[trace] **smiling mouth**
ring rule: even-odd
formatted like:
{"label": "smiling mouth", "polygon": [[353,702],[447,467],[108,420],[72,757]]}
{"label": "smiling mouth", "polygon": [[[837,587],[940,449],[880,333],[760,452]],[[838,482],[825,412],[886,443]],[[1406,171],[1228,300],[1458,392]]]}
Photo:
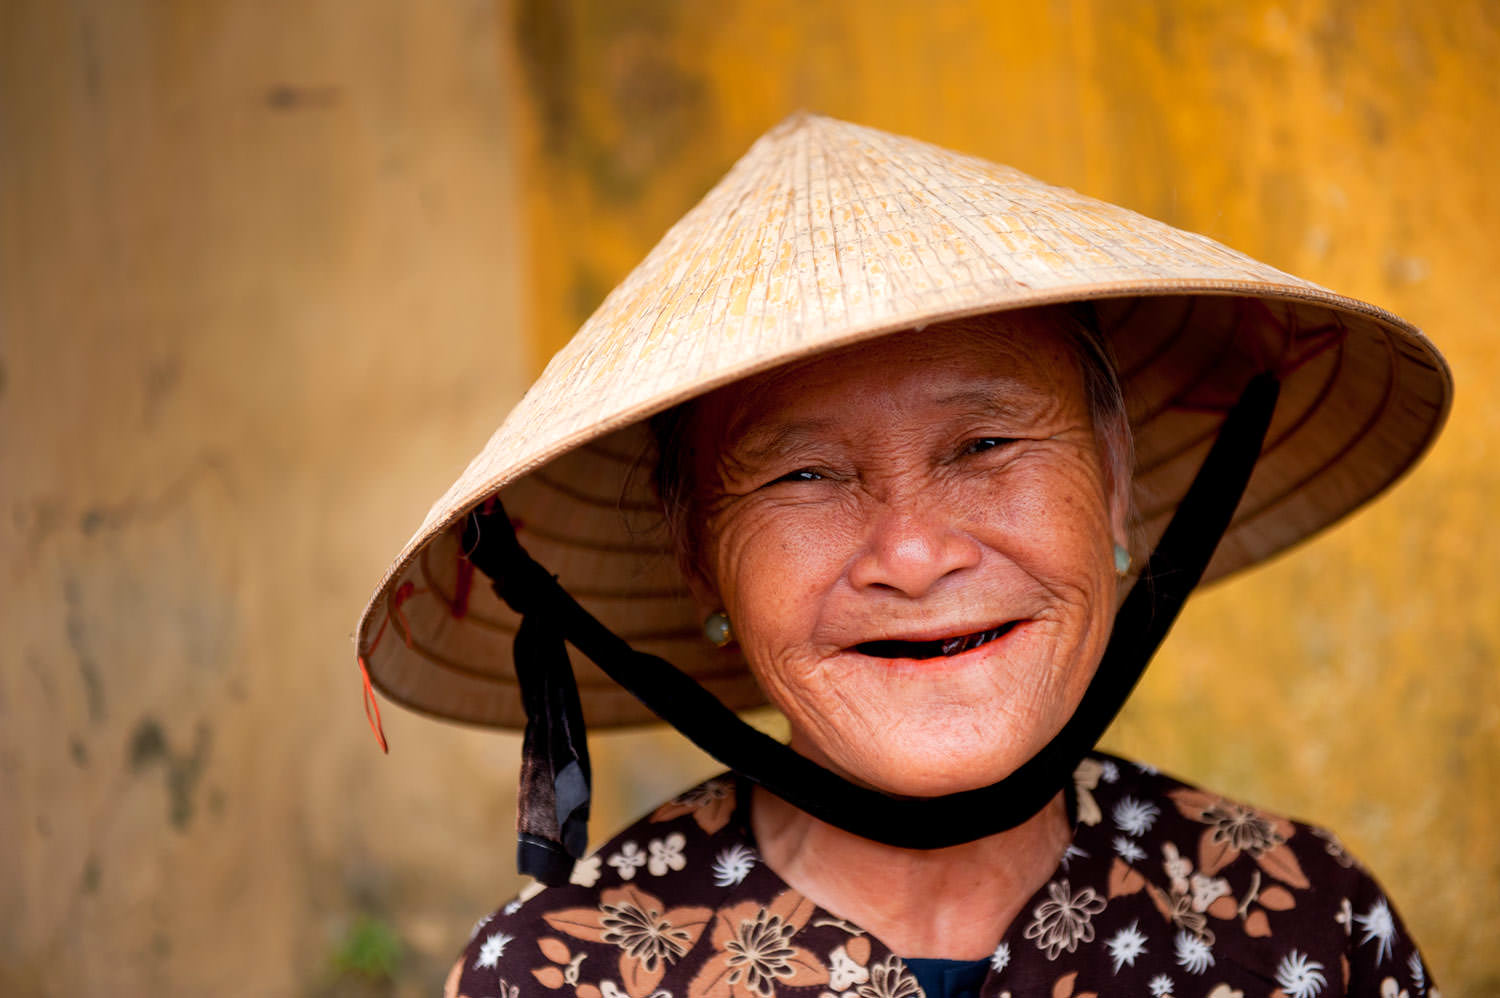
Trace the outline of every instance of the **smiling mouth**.
{"label": "smiling mouth", "polygon": [[1014,620],[993,628],[961,636],[925,641],[881,640],[862,643],[854,646],[854,650],[867,656],[892,659],[909,659],[920,660],[955,656],[996,640],[1010,632],[1020,622]]}

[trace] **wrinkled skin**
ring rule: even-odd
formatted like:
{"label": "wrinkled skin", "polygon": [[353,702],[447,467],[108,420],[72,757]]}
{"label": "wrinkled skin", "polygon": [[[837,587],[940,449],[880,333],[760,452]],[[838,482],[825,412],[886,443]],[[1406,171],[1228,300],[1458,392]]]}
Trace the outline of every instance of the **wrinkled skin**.
{"label": "wrinkled skin", "polygon": [[[1102,656],[1118,601],[1112,546],[1124,542],[1128,481],[1102,458],[1074,351],[1043,313],[1024,312],[979,324],[888,337],[740,381],[705,398],[694,407],[691,445],[692,507],[702,551],[691,583],[705,613],[723,607],[732,619],[734,635],[765,692],[790,720],[794,749],[857,782],[898,794],[936,795],[987,785],[1011,773],[1051,738],[1073,712]],[[868,654],[855,647],[870,641],[925,641],[971,634],[1010,624],[1003,636],[953,656],[924,658]]]}

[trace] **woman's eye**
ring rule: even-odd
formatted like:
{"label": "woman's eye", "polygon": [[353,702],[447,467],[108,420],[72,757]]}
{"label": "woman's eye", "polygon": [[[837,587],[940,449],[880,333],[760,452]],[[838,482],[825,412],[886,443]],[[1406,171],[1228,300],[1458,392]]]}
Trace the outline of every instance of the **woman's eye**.
{"label": "woman's eye", "polygon": [[815,470],[803,468],[793,471],[774,479],[772,484],[784,482],[806,482],[822,480],[824,476]]}
{"label": "woman's eye", "polygon": [[983,437],[968,441],[963,450],[964,454],[976,454],[991,450],[1012,442],[1012,438],[994,437]]}

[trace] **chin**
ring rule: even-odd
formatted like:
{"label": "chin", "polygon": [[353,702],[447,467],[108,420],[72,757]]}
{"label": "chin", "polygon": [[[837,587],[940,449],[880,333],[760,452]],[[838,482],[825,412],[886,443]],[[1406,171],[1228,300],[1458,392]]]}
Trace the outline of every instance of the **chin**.
{"label": "chin", "polygon": [[[921,745],[912,740],[907,747],[912,751],[887,752],[874,757],[867,755],[841,766],[835,760],[832,766],[854,781],[886,793],[900,796],[933,797],[986,787],[1009,776],[1042,746],[1040,742],[1032,746],[1031,740],[1019,743],[997,733],[993,739],[977,745],[938,738],[925,739]],[[1003,750],[995,749],[1000,743],[1008,746]]]}

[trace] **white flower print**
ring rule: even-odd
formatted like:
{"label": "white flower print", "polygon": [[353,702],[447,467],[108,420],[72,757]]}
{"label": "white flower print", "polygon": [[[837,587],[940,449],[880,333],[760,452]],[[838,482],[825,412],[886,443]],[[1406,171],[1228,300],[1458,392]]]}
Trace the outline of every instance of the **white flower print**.
{"label": "white flower print", "polygon": [[1112,761],[1106,760],[1102,762],[1100,776],[1101,780],[1106,783],[1114,783],[1118,781],[1119,777],[1119,770],[1117,765]]}
{"label": "white flower print", "polygon": [[1420,956],[1416,951],[1409,956],[1407,965],[1410,972],[1414,987],[1419,991],[1424,990],[1426,985],[1425,969]]}
{"label": "white flower print", "polygon": [[1340,904],[1340,911],[1335,917],[1336,923],[1342,925],[1347,936],[1351,935],[1352,927],[1352,907],[1350,901],[1346,898],[1342,898]]}
{"label": "white flower print", "polygon": [[[493,919],[493,914],[482,916],[473,926],[469,938],[470,942],[477,936],[481,929]],[[519,906],[519,901],[513,901],[505,906],[504,914],[508,915],[512,913],[509,909],[513,905]]]}
{"label": "white flower print", "polygon": [[1159,774],[1159,769],[1151,764],[1141,762],[1133,763],[1139,772],[1148,775],[1155,775]]}
{"label": "white flower print", "polygon": [[489,968],[495,968],[507,945],[514,937],[502,932],[495,932],[486,938],[480,949],[479,954],[474,965],[474,969]]}
{"label": "white flower print", "polygon": [[831,951],[828,967],[830,988],[837,992],[843,992],[868,981],[870,973],[867,967],[855,961],[848,953],[844,944]]}
{"label": "white flower print", "polygon": [[1174,990],[1174,984],[1171,978],[1165,974],[1160,974],[1153,977],[1148,983],[1148,988],[1153,998],[1169,998]]}
{"label": "white flower print", "polygon": [[1113,820],[1120,830],[1133,837],[1138,837],[1148,832],[1160,814],[1160,809],[1152,803],[1138,800],[1128,795],[1118,801],[1112,811]]}
{"label": "white flower print", "polygon": [[636,871],[647,863],[647,857],[639,848],[635,841],[627,841],[621,845],[621,849],[607,860],[608,865],[616,868],[622,880],[631,880],[635,875]]}
{"label": "white flower print", "polygon": [[1181,855],[1175,844],[1168,842],[1163,844],[1162,850],[1164,858],[1163,867],[1172,883],[1174,891],[1181,894],[1187,893],[1189,889],[1189,883],[1188,878],[1194,868],[1191,861]]}
{"label": "white flower print", "polygon": [[[538,881],[533,880],[520,890],[516,898],[509,902],[503,907],[502,912],[505,916],[513,915],[528,901],[546,889],[546,885]],[[478,927],[476,925],[476,936]]]}
{"label": "white flower print", "polygon": [[1355,920],[1365,933],[1359,943],[1364,944],[1374,940],[1378,941],[1377,950],[1377,965],[1391,955],[1395,929],[1394,919],[1387,901],[1383,898],[1374,903],[1366,914],[1355,916]]}
{"label": "white flower print", "polygon": [[868,983],[860,987],[857,993],[862,998],[921,998],[922,992],[914,976],[909,972],[900,958],[892,954],[883,961],[870,967],[871,979]]}
{"label": "white flower print", "polygon": [[1211,878],[1195,873],[1190,877],[1191,903],[1193,910],[1204,913],[1218,898],[1231,894],[1231,889],[1226,878]]}
{"label": "white flower print", "polygon": [[1380,992],[1381,998],[1409,998],[1409,993],[1407,989],[1401,988],[1395,978],[1388,976],[1382,980],[1380,987]]}
{"label": "white flower print", "polygon": [[1084,887],[1074,894],[1068,879],[1051,882],[1047,888],[1048,898],[1033,909],[1033,920],[1024,931],[1024,938],[1035,939],[1039,949],[1045,950],[1049,960],[1055,960],[1062,951],[1074,952],[1080,942],[1093,941],[1095,931],[1091,921],[1092,916],[1104,910],[1107,901],[1091,887]]}
{"label": "white flower print", "polygon": [[1174,942],[1175,962],[1190,973],[1202,974],[1215,963],[1209,944],[1202,938],[1184,929],[1177,933]]}
{"label": "white flower print", "polygon": [[1004,970],[1009,964],[1011,957],[1009,945],[1007,941],[1002,941],[995,950],[990,959],[990,965],[993,971],[1000,972]]}
{"label": "white flower print", "polygon": [[1121,835],[1115,837],[1112,841],[1113,848],[1119,857],[1128,863],[1140,862],[1146,858],[1146,852],[1129,837]]}
{"label": "white flower print", "polygon": [[1311,959],[1294,948],[1279,962],[1275,977],[1280,988],[1291,998],[1316,998],[1327,983],[1322,963]]}
{"label": "white flower print", "polygon": [[1137,957],[1146,952],[1146,936],[1138,929],[1138,921],[1133,921],[1130,925],[1119,930],[1105,943],[1114,964],[1114,972],[1118,973],[1121,967],[1126,965],[1133,966]]}
{"label": "white flower print", "polygon": [[1085,851],[1070,843],[1067,847],[1059,862],[1062,869],[1065,871],[1069,869],[1070,862],[1074,859],[1083,858],[1088,858],[1089,854]]}
{"label": "white flower print", "polygon": [[651,874],[658,877],[666,875],[669,870],[681,871],[687,863],[682,851],[686,843],[686,837],[681,832],[673,832],[664,839],[654,839],[649,842],[648,847],[649,854],[648,869]]}
{"label": "white flower print", "polygon": [[593,887],[598,880],[601,873],[602,859],[597,853],[576,862],[569,878],[569,883],[585,887]]}
{"label": "white flower print", "polygon": [[755,852],[741,844],[736,844],[722,851],[717,856],[712,868],[714,885],[721,887],[739,885],[756,865],[757,859]]}
{"label": "white flower print", "polygon": [[[604,979],[599,982],[599,987],[602,998],[632,998],[628,993],[612,980]],[[660,988],[648,994],[647,998],[672,998],[671,992]],[[513,995],[509,998],[518,998]]]}

